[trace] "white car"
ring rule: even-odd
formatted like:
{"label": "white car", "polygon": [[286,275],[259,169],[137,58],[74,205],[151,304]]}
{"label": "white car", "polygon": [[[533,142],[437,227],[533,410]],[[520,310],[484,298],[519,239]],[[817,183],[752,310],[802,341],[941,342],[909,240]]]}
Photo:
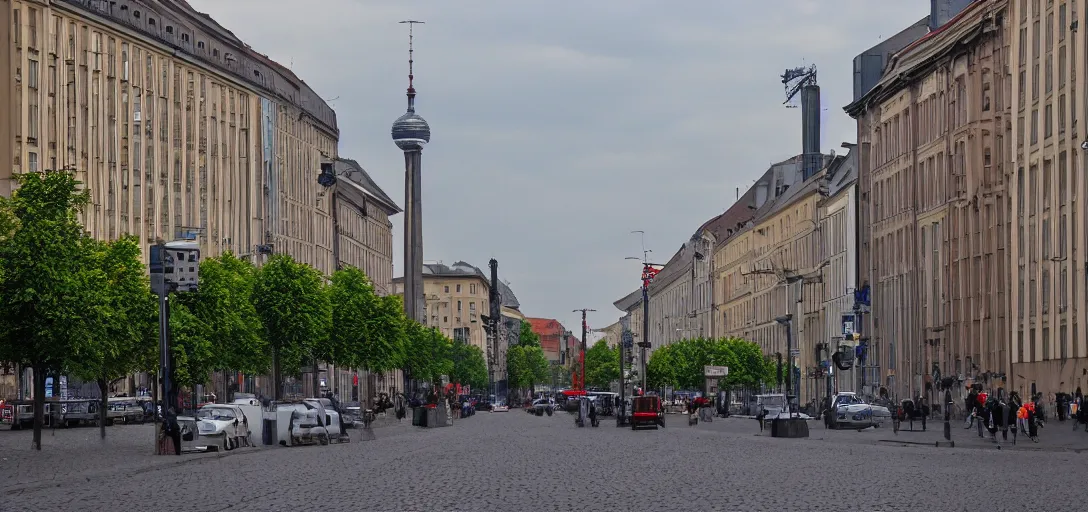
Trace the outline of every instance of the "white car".
{"label": "white car", "polygon": [[245,445],[250,445],[250,438],[249,421],[239,406],[230,404],[206,404],[196,414],[198,440],[195,444],[200,447],[229,450]]}
{"label": "white car", "polygon": [[825,426],[830,429],[843,428],[854,428],[859,429],[871,427],[878,427],[885,421],[891,419],[891,413],[887,407],[866,403],[853,392],[839,392],[834,398],[831,406],[832,414],[825,416]]}
{"label": "white car", "polygon": [[491,408],[491,412],[508,412],[509,410],[509,406],[504,403],[500,403],[495,405]]}

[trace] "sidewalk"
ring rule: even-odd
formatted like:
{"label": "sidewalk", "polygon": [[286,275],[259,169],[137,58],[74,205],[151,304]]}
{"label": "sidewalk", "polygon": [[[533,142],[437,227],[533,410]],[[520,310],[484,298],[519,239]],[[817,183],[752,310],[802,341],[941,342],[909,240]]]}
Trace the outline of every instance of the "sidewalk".
{"label": "sidewalk", "polygon": [[[99,429],[95,427],[46,429],[42,433],[42,451],[31,450],[32,430],[0,430],[0,493],[16,492],[21,489],[55,485],[75,479],[83,479],[106,475],[128,475],[180,464],[186,464],[205,460],[259,453],[266,450],[286,448],[260,445],[225,452],[187,453],[180,455],[160,456],[154,455],[154,424],[116,425],[107,428],[105,440],[99,438]],[[360,428],[349,430],[353,444],[412,432],[409,418],[399,423],[391,413],[385,418],[379,417],[369,432]],[[260,444],[260,434],[254,434],[253,440]]]}
{"label": "sidewalk", "polygon": [[[1076,431],[1073,430],[1073,423],[1052,421],[1039,430],[1039,442],[1035,443],[1022,433],[1017,436],[1015,445],[1010,431],[1007,441],[1003,438],[1000,429],[997,433],[997,443],[991,440],[989,432],[983,428],[983,437],[979,437],[975,425],[968,429],[963,429],[964,421],[951,421],[950,426],[951,436],[956,448],[1004,449],[1039,451],[1069,451],[1078,453],[1088,451],[1088,432],[1084,431],[1083,426]],[[900,431],[897,436],[888,425],[870,431],[879,431],[875,436],[878,442],[897,444],[919,444],[936,446],[936,442],[944,442],[944,420],[937,422],[927,422],[927,430],[922,433],[920,423],[915,423],[915,431],[905,430],[910,424],[901,424]]]}
{"label": "sidewalk", "polygon": [[[1074,432],[1072,422],[1051,422],[1040,430],[1039,442],[1035,443],[1023,435],[1017,437],[1017,444],[1013,446],[1011,432],[1008,441],[1002,440],[1000,430],[997,435],[998,443],[991,442],[988,431],[984,431],[984,438],[979,438],[975,426],[969,430],[963,429],[963,421],[952,421],[950,432],[955,448],[1017,450],[1056,452],[1088,452],[1088,434],[1082,428]],[[807,441],[824,441],[836,443],[876,444],[936,447],[938,442],[944,442],[943,421],[937,422],[927,422],[927,430],[922,432],[920,422],[916,422],[914,431],[908,430],[910,423],[903,423],[898,434],[894,433],[889,422],[878,428],[827,430],[820,421],[809,421],[810,435]],[[716,418],[710,423],[700,422],[698,427],[738,434],[770,437],[769,430],[760,431],[758,424],[754,417],[733,415],[726,419]]]}

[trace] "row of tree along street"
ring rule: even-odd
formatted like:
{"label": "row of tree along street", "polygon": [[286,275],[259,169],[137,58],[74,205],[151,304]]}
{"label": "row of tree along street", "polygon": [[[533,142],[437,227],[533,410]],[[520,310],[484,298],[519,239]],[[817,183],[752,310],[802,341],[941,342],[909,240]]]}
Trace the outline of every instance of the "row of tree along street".
{"label": "row of tree along street", "polygon": [[[729,368],[729,375],[718,383],[721,389],[757,389],[764,385],[773,385],[777,378],[777,363],[764,355],[756,343],[736,338],[722,338],[716,339],[699,338],[681,340],[655,350],[649,359],[647,371],[647,384],[652,389],[670,388],[685,390],[701,390],[704,386],[704,366],[725,366]],[[586,384],[590,388],[607,389],[620,378],[620,355],[618,347],[610,347],[605,340],[599,340],[587,350],[585,361]]]}
{"label": "row of tree along street", "polygon": [[[480,348],[454,341],[404,316],[399,296],[378,296],[366,275],[355,267],[338,270],[328,279],[311,267],[277,254],[259,268],[228,253],[201,262],[199,291],[170,296],[171,345],[177,385],[188,387],[206,383],[213,371],[272,374],[276,398],[282,397],[282,375],[297,375],[302,367],[320,362],[381,373],[403,367],[412,379],[437,382],[440,375],[481,390],[487,387],[486,361]],[[103,437],[109,384],[136,372],[157,373],[159,308],[152,293],[138,240],[128,236],[107,243],[90,238],[78,218],[90,195],[69,171],[49,171],[18,175],[18,188],[9,199],[0,197],[0,360],[32,369],[35,413],[33,447],[40,450],[46,376],[69,375],[97,383],[101,394],[99,426]]]}
{"label": "row of tree along street", "polygon": [[719,381],[719,389],[757,389],[764,385],[773,385],[777,379],[777,362],[764,355],[756,343],[737,338],[697,338],[678,341],[657,349],[652,354],[647,365],[647,385],[652,389],[668,387],[684,390],[701,390],[704,386],[704,366],[726,366],[729,370],[727,377]]}

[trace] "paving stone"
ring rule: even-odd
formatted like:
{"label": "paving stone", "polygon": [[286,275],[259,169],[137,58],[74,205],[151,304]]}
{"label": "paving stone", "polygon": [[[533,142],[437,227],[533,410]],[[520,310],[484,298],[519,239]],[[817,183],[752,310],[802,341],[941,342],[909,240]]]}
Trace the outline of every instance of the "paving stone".
{"label": "paving stone", "polygon": [[[885,442],[891,429],[826,431],[816,423],[809,439],[777,439],[760,435],[755,420],[720,420],[689,427],[683,416],[668,417],[666,429],[642,431],[616,428],[613,419],[605,418],[599,428],[578,428],[567,413],[538,417],[515,410],[508,413],[483,413],[457,421],[449,428],[422,429],[405,422],[374,429],[372,441],[318,446],[237,450],[226,456],[154,457],[149,442],[122,442],[144,436],[140,427],[112,427],[109,446],[99,443],[94,429],[73,429],[47,442],[43,453],[29,453],[29,435],[0,432],[0,457],[12,457],[0,464],[5,508],[68,511],[87,505],[91,495],[96,509],[128,510],[154,490],[156,496],[176,496],[186,510],[298,510],[302,509],[427,511],[434,510],[498,511],[517,510],[969,510],[1002,495],[1002,506],[1010,510],[1037,507],[1042,495],[1047,509],[1076,508],[1083,473],[1069,469],[1084,466],[1086,456],[1067,448],[1043,450],[1052,427],[1044,430],[1040,445],[1002,449],[946,448]],[[1070,429],[1068,446],[1078,441]],[[1017,492],[1028,482],[1031,492]],[[181,464],[162,459],[185,459]],[[968,445],[967,431],[959,430]],[[1088,446],[1088,434],[1079,433]]]}

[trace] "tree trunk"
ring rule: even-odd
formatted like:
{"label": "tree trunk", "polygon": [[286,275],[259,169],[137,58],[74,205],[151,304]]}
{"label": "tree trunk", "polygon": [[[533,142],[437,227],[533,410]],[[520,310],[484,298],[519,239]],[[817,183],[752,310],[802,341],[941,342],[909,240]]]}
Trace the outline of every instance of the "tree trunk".
{"label": "tree trunk", "polygon": [[33,450],[41,451],[42,430],[44,423],[45,391],[46,387],[46,369],[40,365],[32,365],[33,377],[33,408],[34,412],[32,446]]}
{"label": "tree trunk", "polygon": [[319,380],[319,374],[318,361],[315,357],[312,362],[313,363],[312,374],[312,389],[313,397],[320,397]]}
{"label": "tree trunk", "polygon": [[282,378],[280,364],[279,348],[273,347],[272,367],[273,379],[273,396],[276,401],[282,400]]}
{"label": "tree trunk", "polygon": [[100,439],[105,439],[106,435],[105,429],[108,416],[108,396],[107,389],[109,384],[106,379],[98,379],[97,383],[100,391],[99,417],[98,421],[100,434]]}

